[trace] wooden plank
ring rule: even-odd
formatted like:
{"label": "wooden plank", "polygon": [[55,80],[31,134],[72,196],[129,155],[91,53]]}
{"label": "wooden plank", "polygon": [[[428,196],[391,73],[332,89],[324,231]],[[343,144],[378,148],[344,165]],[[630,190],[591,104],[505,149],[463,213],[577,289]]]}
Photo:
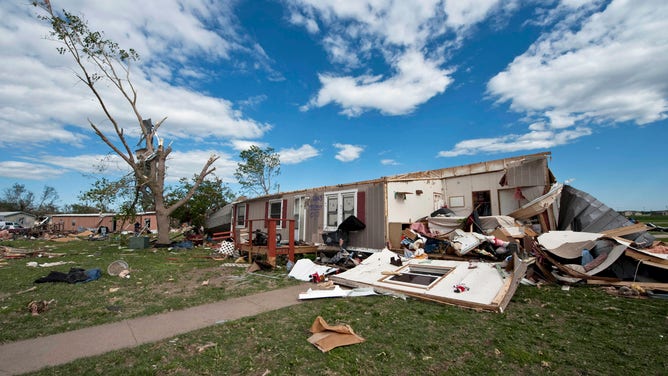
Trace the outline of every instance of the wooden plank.
{"label": "wooden plank", "polygon": [[[517,289],[522,279],[525,275],[528,267],[528,263],[522,262],[516,262],[512,277],[511,282],[506,292],[503,296],[502,301],[498,304],[499,308],[499,312],[503,312],[506,308]],[[514,257],[516,258],[516,254]]]}
{"label": "wooden plank", "polygon": [[609,236],[623,236],[635,233],[647,231],[650,229],[643,223],[637,223],[632,225],[613,229],[602,231],[599,233]]}
{"label": "wooden plank", "polygon": [[656,266],[664,269],[668,267],[668,260],[658,257],[646,254],[645,253],[633,250],[633,249],[628,248],[625,252],[626,255],[636,260],[642,261],[647,264],[652,266]]}
{"label": "wooden plank", "polygon": [[594,280],[588,280],[586,284],[593,285],[620,286],[625,286],[630,287],[634,285],[641,287],[645,289],[654,290],[654,289],[664,291],[668,291],[668,283],[646,282],[621,281],[612,282],[608,281]]}

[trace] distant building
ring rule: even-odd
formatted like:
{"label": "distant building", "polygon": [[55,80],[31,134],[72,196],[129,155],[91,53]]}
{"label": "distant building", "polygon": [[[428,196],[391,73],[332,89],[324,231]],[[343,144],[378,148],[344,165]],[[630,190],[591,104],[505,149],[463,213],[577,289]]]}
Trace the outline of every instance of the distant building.
{"label": "distant building", "polygon": [[138,213],[134,219],[129,219],[123,220],[115,213],[81,214],[54,214],[50,216],[52,224],[60,224],[63,231],[70,232],[79,232],[85,230],[94,230],[102,226],[106,226],[110,232],[121,232],[126,231],[130,232],[134,231],[134,223],[139,222],[143,229],[145,227],[148,231],[157,232],[157,222],[155,212],[147,212],[145,213]]}
{"label": "distant building", "polygon": [[11,222],[16,222],[20,224],[24,227],[28,228],[32,227],[36,220],[36,216],[25,212],[15,211],[17,212],[0,212],[0,221]]}

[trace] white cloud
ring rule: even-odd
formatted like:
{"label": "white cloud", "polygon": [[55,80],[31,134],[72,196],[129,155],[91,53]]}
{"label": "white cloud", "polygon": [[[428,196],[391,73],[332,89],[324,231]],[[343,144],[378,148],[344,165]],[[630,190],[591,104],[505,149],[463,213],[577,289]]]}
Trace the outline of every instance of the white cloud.
{"label": "white cloud", "polygon": [[60,168],[85,174],[94,174],[102,171],[105,174],[109,174],[128,173],[130,170],[129,166],[117,155],[113,154],[104,155],[100,154],[81,154],[83,155],[69,156],[43,155],[36,158],[28,158],[36,163],[40,162],[46,165],[51,165],[60,167]]}
{"label": "white cloud", "polygon": [[[101,174],[105,176],[114,178],[131,172],[129,167],[121,158],[114,154],[104,155],[84,154],[69,157],[63,156],[45,155],[27,158],[31,162],[7,161],[0,162],[0,176],[14,178],[37,179],[41,180],[59,177],[68,172],[76,172],[92,176]],[[206,162],[211,155],[218,155],[219,159],[213,165],[216,169],[215,174],[228,182],[234,181],[233,176],[237,163],[227,154],[211,150],[192,150],[187,152],[173,151],[167,159],[166,182],[175,182],[184,177],[188,179],[199,173]]]}
{"label": "white cloud", "polygon": [[323,43],[330,56],[330,60],[334,63],[343,65],[348,68],[353,68],[361,65],[355,50],[354,52],[346,39],[339,35],[330,35],[323,38]]}
{"label": "white cloud", "polygon": [[364,147],[357,145],[336,143],[332,145],[338,149],[340,149],[335,157],[338,160],[342,162],[350,162],[355,160],[359,158],[364,149]]}
{"label": "white cloud", "polygon": [[438,61],[425,61],[423,55],[416,51],[410,51],[398,58],[396,62],[397,75],[383,80],[379,76],[340,77],[321,75],[320,80],[323,86],[318,94],[309,104],[306,108],[313,107],[321,107],[331,103],[338,103],[342,108],[342,113],[351,116],[356,116],[369,109],[377,109],[387,114],[396,115],[409,113],[421,104],[438,94],[443,92],[452,81],[449,75],[449,71],[438,68]]}
{"label": "white cloud", "polygon": [[[138,91],[139,110],[144,118],[152,117],[155,121],[168,116],[160,133],[161,137],[191,139],[240,137],[247,138],[261,137],[272,126],[252,120],[236,109],[230,101],[196,92],[184,86],[175,86],[162,80],[178,77],[189,79],[208,76],[209,72],[197,71],[188,61],[196,57],[204,60],[227,59],[233,51],[255,56],[258,61],[267,61],[260,49],[243,47],[248,41],[236,31],[229,2],[192,1],[185,4],[175,1],[147,1],[139,3],[124,1],[111,3],[65,0],[52,3],[56,9],[65,8],[84,15],[92,29],[102,29],[108,37],[123,47],[134,47],[140,54],[142,60],[132,67],[132,79]],[[0,15],[5,21],[0,27],[0,47],[3,51],[3,70],[0,74],[0,124],[4,131],[0,146],[24,144],[33,145],[61,142],[80,147],[88,140],[92,132],[87,122],[89,118],[102,127],[109,126],[92,94],[73,74],[74,64],[71,59],[56,52],[59,43],[44,38],[50,30],[34,16],[37,9],[25,3],[3,2],[0,6]],[[114,97],[106,97],[106,103],[113,114],[124,127],[126,135],[137,135],[137,122],[125,101],[112,90]],[[110,94],[102,82],[98,85],[105,94]],[[179,32],[174,33],[174,25],[178,25]]]}
{"label": "white cloud", "polygon": [[182,178],[186,178],[190,180],[194,175],[199,173],[204,165],[211,155],[216,155],[220,158],[212,165],[216,168],[214,174],[220,178],[225,182],[235,182],[233,175],[237,165],[230,155],[211,150],[192,150],[184,152],[174,151],[170,154],[167,163],[167,176],[166,181],[171,182],[175,182]]}
{"label": "white cloud", "polygon": [[49,180],[58,178],[63,174],[67,172],[62,169],[54,169],[53,167],[44,165],[39,163],[32,163],[16,161],[0,161],[0,176],[8,178],[12,178],[30,180]]}
{"label": "white cloud", "polygon": [[483,138],[466,140],[457,143],[453,149],[446,151],[442,151],[438,153],[438,157],[454,157],[464,155],[473,155],[481,153],[499,153],[520,151],[524,150],[547,149],[570,143],[579,138],[590,135],[592,133],[591,129],[584,127],[568,130],[533,130],[525,134],[519,135],[510,135],[494,138]]}
{"label": "white cloud", "polygon": [[307,144],[303,144],[300,148],[290,148],[282,149],[278,152],[280,156],[280,160],[282,164],[296,164],[300,163],[317,156],[320,154],[318,150],[312,146]]}
{"label": "white cloud", "polygon": [[256,141],[244,140],[232,140],[231,142],[231,146],[236,150],[241,152],[242,151],[250,149],[251,146],[256,146],[262,149],[268,147],[268,143]]}
{"label": "white cloud", "polygon": [[465,140],[457,143],[452,150],[442,151],[437,155],[444,157],[476,154],[482,152],[510,152],[524,150],[545,149],[566,144],[593,133],[591,127],[598,124],[632,121],[639,125],[665,119],[668,115],[668,39],[662,37],[668,27],[668,4],[660,1],[635,2],[616,0],[603,10],[595,13],[600,1],[563,1],[563,6],[548,13],[544,22],[551,22],[566,7],[579,11],[565,16],[552,32],[544,35],[523,54],[517,57],[505,70],[491,79],[488,84],[488,93],[498,98],[498,102],[508,102],[514,111],[526,113],[532,122],[526,134],[509,135],[495,138]]}
{"label": "white cloud", "polygon": [[639,2],[624,0],[614,0],[602,11],[585,18],[568,18],[555,27],[554,31],[543,36],[523,54],[519,56],[502,72],[493,77],[488,84],[488,92],[498,98],[498,102],[510,102],[511,109],[534,116],[546,116],[556,128],[568,127],[578,122],[622,122],[631,121],[641,125],[664,119],[668,116],[668,43],[664,33],[668,28],[668,3],[660,0]]}
{"label": "white cloud", "polygon": [[485,19],[491,9],[499,3],[499,0],[446,0],[444,6],[447,16],[446,22],[448,26],[457,29],[475,24]]}
{"label": "white cloud", "polygon": [[293,24],[301,26],[304,26],[309,33],[314,34],[319,32],[319,28],[316,20],[309,16],[293,11],[290,15],[289,21]]}
{"label": "white cloud", "polygon": [[383,165],[399,165],[399,163],[392,159],[383,159],[379,162]]}
{"label": "white cloud", "polygon": [[[431,44],[443,46],[453,45],[469,28],[489,16],[497,6],[498,0],[472,1],[449,1],[435,0],[413,1],[374,0],[345,2],[330,0],[318,1],[306,0],[290,0],[291,20],[295,25],[305,25],[305,19],[320,20],[323,44],[332,62],[344,65],[344,72],[359,66],[365,61],[381,55],[393,76],[381,77],[368,71],[355,75],[344,75],[334,72],[320,73],[319,77],[322,87],[302,110],[336,104],[342,108],[341,113],[350,116],[357,116],[367,110],[378,110],[387,115],[399,115],[409,113],[431,98],[444,92],[451,82],[452,69],[442,67],[445,61],[446,48],[426,48]],[[449,43],[446,38],[452,39]]]}

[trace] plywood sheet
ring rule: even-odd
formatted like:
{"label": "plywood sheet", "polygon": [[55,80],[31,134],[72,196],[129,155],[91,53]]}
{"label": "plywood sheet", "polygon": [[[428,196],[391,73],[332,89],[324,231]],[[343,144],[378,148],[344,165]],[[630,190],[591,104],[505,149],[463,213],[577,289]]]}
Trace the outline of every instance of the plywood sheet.
{"label": "plywood sheet", "polygon": [[[413,285],[407,285],[389,281],[385,278],[389,273],[396,272],[400,273],[405,266],[398,267],[390,263],[390,258],[397,256],[394,252],[384,250],[370,256],[356,267],[340,274],[330,277],[336,283],[352,286],[370,286],[383,290],[387,290],[429,300],[475,308],[498,311],[503,309],[499,303],[509,301],[503,291],[510,295],[514,294],[515,288],[509,288],[507,279],[514,277],[514,272],[504,278],[493,263],[470,263],[465,261],[443,260],[420,260],[412,259],[405,264],[409,265],[443,267],[452,269],[449,273],[433,284],[428,287]],[[454,288],[459,285],[467,287],[466,291],[459,292]]]}

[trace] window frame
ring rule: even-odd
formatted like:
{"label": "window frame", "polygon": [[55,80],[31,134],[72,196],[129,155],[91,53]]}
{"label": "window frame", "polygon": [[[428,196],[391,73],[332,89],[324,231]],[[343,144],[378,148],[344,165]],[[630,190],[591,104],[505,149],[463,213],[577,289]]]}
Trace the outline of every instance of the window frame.
{"label": "window frame", "polygon": [[[390,283],[414,288],[418,288],[428,290],[440,282],[445,278],[456,268],[454,267],[427,265],[413,264],[407,264],[397,270],[397,272],[401,274],[384,276],[378,280],[381,282]],[[426,284],[422,283],[414,283],[406,281],[401,281],[396,279],[403,276],[412,276],[433,279],[432,281]]]}
{"label": "window frame", "polygon": [[[343,220],[345,220],[344,215],[344,197],[352,196],[353,200],[353,210],[351,215],[357,216],[358,210],[358,189],[347,190],[327,192],[323,193],[324,199],[324,204],[323,231],[336,231]],[[337,203],[337,208],[336,212],[337,220],[335,226],[329,225],[328,219],[330,214],[329,207],[330,198],[332,198],[336,195]]]}
{"label": "window frame", "polygon": [[[247,208],[247,204],[245,203],[243,204],[239,204],[236,206],[235,221],[235,228],[246,228],[247,219],[246,216]],[[240,216],[242,219],[242,224],[239,224],[239,220]]]}
{"label": "window frame", "polygon": [[[278,229],[282,229],[282,223],[283,221],[281,219],[283,211],[283,199],[276,199],[274,200],[269,200],[268,203],[267,215],[267,219],[277,219],[277,223],[276,228]],[[275,204],[279,204],[279,206],[278,217],[276,217],[272,216],[272,205],[274,205]]]}

